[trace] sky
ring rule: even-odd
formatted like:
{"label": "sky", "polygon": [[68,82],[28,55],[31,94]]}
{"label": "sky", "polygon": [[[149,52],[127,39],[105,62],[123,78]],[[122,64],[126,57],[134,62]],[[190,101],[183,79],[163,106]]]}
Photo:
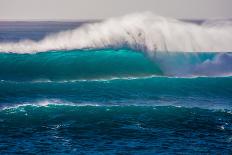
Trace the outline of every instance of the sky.
{"label": "sky", "polygon": [[161,16],[165,16],[182,19],[209,19],[228,18],[232,18],[232,0],[0,0],[0,20],[74,20],[97,19],[103,19],[117,16],[121,16],[129,13],[150,11]]}

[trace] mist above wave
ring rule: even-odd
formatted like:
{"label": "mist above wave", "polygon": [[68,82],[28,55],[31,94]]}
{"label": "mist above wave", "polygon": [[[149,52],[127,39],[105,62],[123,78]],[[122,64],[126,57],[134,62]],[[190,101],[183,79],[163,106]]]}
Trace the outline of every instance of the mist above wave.
{"label": "mist above wave", "polygon": [[211,59],[210,56],[203,58],[205,53],[194,53],[188,54],[184,53],[184,54],[179,53],[179,54],[174,53],[164,54],[157,53],[155,59],[154,57],[154,61],[158,64],[164,75],[168,76],[183,77],[199,77],[204,76],[211,77],[215,77],[232,76],[232,53],[227,52],[229,53],[219,52],[221,53],[211,53],[212,55]]}
{"label": "mist above wave", "polygon": [[210,22],[204,23],[200,25],[181,21],[174,19],[158,16],[148,12],[144,13],[140,13],[132,14],[121,17],[108,19],[98,23],[87,24],[73,30],[69,30],[49,35],[40,41],[24,40],[17,42],[8,42],[0,43],[0,52],[27,53],[31,53],[55,50],[88,49],[113,48],[117,49],[125,47],[145,52],[152,56],[157,51],[172,51],[195,52],[228,52],[232,51],[232,24],[230,21]]}

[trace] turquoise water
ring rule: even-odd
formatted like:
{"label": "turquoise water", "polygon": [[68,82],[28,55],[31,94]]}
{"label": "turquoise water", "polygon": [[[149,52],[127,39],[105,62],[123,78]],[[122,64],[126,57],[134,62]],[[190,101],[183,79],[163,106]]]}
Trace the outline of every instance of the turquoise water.
{"label": "turquoise water", "polygon": [[85,50],[59,51],[55,51],[33,54],[13,54],[0,53],[0,59],[1,63],[0,70],[5,74],[1,74],[0,77],[3,80],[25,81],[44,80],[58,81],[73,80],[87,80],[96,79],[122,78],[142,76],[158,75],[162,75],[162,72],[157,65],[147,58],[148,57],[140,53],[129,50],[109,50]]}
{"label": "turquoise water", "polygon": [[177,153],[192,154],[232,154],[232,79],[229,73],[232,71],[230,60],[231,53],[158,53],[152,57],[143,53],[126,49],[117,50],[112,49],[88,50],[54,51],[32,54],[0,53],[0,149],[2,154],[28,153],[39,154],[79,154],[173,154]]}

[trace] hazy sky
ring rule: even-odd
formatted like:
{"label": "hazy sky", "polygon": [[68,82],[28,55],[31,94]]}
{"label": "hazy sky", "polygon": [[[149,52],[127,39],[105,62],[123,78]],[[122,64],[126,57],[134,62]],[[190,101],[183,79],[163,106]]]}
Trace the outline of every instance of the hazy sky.
{"label": "hazy sky", "polygon": [[110,17],[114,16],[118,16],[130,13],[137,12],[150,11],[157,14],[177,18],[194,19],[217,18],[232,18],[232,0],[0,0],[0,20],[58,20],[93,19],[101,19]]}

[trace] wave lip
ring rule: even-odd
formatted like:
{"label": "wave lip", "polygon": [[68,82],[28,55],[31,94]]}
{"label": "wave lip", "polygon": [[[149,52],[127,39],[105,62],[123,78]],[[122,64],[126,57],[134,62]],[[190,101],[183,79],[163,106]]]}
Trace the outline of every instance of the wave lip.
{"label": "wave lip", "polygon": [[232,52],[232,22],[228,21],[225,25],[225,22],[215,22],[218,24],[207,23],[199,25],[188,23],[174,19],[158,16],[148,12],[145,13],[140,13],[128,15],[121,17],[109,19],[102,22],[91,24],[87,24],[79,28],[50,35],[39,41],[25,40],[14,43],[9,42],[7,43],[0,43],[0,52],[27,53],[31,53],[55,50],[89,49],[113,48],[118,49],[126,47],[148,53],[153,56],[155,51],[173,51],[196,52]]}

